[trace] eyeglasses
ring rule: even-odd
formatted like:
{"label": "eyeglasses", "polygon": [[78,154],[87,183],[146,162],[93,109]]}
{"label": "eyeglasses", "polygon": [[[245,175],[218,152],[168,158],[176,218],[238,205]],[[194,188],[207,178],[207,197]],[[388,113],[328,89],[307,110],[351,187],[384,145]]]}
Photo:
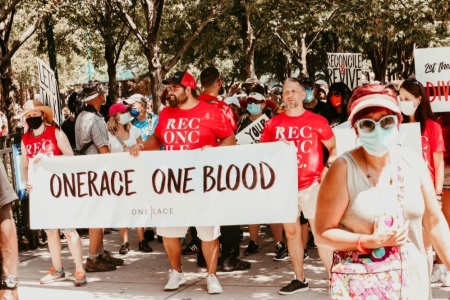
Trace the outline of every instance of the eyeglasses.
{"label": "eyeglasses", "polygon": [[313,91],[313,87],[311,86],[309,87],[305,87],[305,91],[309,91],[309,92]]}
{"label": "eyeglasses", "polygon": [[361,119],[359,120],[355,123],[360,132],[367,133],[373,132],[376,126],[380,126],[383,130],[388,130],[396,126],[398,122],[398,119],[396,115],[388,115],[383,117],[378,121],[377,122],[371,119]]}
{"label": "eyeglasses", "polygon": [[262,104],[266,102],[264,100],[248,99],[247,98],[247,103],[250,104]]}
{"label": "eyeglasses", "polygon": [[168,86],[166,89],[168,90],[166,91],[173,92],[178,89],[183,88],[184,90],[184,87],[182,86]]}

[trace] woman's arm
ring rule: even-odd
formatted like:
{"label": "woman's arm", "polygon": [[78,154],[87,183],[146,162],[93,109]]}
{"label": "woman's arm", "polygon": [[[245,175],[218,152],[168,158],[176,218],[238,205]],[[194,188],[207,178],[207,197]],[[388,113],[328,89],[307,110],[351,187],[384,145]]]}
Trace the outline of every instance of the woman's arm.
{"label": "woman's arm", "polygon": [[424,163],[419,163],[417,172],[421,177],[421,185],[422,193],[424,198],[425,210],[423,218],[423,226],[429,234],[433,247],[442,261],[443,261],[448,268],[450,268],[450,232],[448,223],[445,219],[438,202],[436,198],[436,192],[430,177],[428,169]]}
{"label": "woman's arm", "polygon": [[60,150],[62,153],[62,155],[74,155],[73,152],[72,148],[68,139],[64,132],[58,129],[56,129],[55,132],[56,139],[57,141],[57,145]]}
{"label": "woman's arm", "polygon": [[433,154],[434,172],[435,188],[436,194],[438,194],[442,193],[444,178],[444,167],[445,169],[444,156],[442,151],[440,152],[434,152]]}

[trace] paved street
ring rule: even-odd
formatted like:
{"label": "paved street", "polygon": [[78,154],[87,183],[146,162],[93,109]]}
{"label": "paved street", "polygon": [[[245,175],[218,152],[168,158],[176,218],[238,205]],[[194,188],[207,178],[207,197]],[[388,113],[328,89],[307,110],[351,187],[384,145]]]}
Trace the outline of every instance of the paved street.
{"label": "paved street", "polygon": [[[285,285],[293,279],[293,274],[290,262],[277,262],[273,261],[274,242],[267,227],[262,226],[259,243],[261,248],[260,252],[247,258],[252,264],[252,269],[245,271],[239,271],[227,273],[219,271],[218,276],[224,290],[223,294],[210,296],[206,293],[205,269],[198,269],[195,260],[195,256],[186,256],[182,257],[184,271],[189,281],[178,290],[170,292],[162,291],[168,279],[169,265],[161,244],[156,241],[149,242],[154,253],[143,253],[131,250],[126,256],[119,255],[120,239],[119,233],[115,231],[105,235],[106,248],[112,251],[116,256],[125,258],[125,264],[113,272],[97,273],[88,273],[88,285],[76,289],[70,281],[64,281],[49,285],[41,285],[38,280],[46,274],[51,265],[50,257],[45,245],[33,251],[25,251],[20,253],[20,264],[19,268],[20,284],[20,299],[24,300],[33,299],[44,299],[48,300],[65,299],[94,300],[155,299],[285,299],[327,299],[327,281],[324,270],[318,258],[316,249],[309,250],[311,258],[306,261],[306,275],[310,285],[309,291],[288,296],[282,296],[278,294],[279,288]],[[74,265],[64,239],[63,260],[66,274],[74,271]],[[450,295],[450,288],[442,288],[436,285],[433,289],[433,299],[447,299]],[[137,239],[134,230],[130,230],[130,249],[137,249]],[[88,239],[83,235],[83,245],[85,258],[87,254]],[[241,254],[248,242],[248,237],[246,236]]]}

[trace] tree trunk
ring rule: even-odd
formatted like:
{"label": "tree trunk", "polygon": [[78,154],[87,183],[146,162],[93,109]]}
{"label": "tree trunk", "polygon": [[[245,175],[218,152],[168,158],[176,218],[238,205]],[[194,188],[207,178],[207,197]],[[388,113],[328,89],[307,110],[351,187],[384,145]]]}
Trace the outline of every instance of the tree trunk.
{"label": "tree trunk", "polygon": [[301,54],[301,66],[302,64],[301,71],[302,77],[309,77],[307,66],[307,58],[306,60],[307,54],[307,50],[306,43],[305,38],[306,40],[306,35],[307,34],[303,33],[301,35],[301,50],[300,48]]}
{"label": "tree trunk", "polygon": [[110,96],[112,103],[116,103],[117,101],[118,96],[117,79],[116,81],[117,75],[117,68],[115,56],[115,47],[113,43],[109,41],[105,41],[105,54],[104,56],[107,63],[108,83],[108,95]]}
{"label": "tree trunk", "polygon": [[2,97],[3,103],[1,103],[1,107],[5,114],[8,121],[8,129],[9,133],[14,133],[16,130],[16,121],[14,118],[15,114],[14,107],[15,102],[16,104],[17,94],[17,88],[14,84],[11,75],[11,63],[9,62],[2,67],[6,67],[6,70],[0,75],[2,88]]}

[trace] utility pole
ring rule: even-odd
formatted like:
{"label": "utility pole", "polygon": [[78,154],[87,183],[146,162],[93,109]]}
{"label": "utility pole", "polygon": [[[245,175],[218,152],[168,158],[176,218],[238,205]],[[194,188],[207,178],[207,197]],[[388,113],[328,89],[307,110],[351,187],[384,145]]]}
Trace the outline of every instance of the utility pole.
{"label": "utility pole", "polygon": [[[48,105],[52,107],[55,105],[54,110],[54,114],[58,113],[58,115],[54,118],[57,124],[61,126],[61,114],[63,105],[62,100],[60,96],[59,81],[58,74],[56,57],[55,44],[53,32],[53,24],[51,14],[45,19],[47,43],[48,54],[50,66],[54,73],[55,78],[56,82],[56,101],[58,102],[51,106],[50,103],[43,103],[44,105]],[[46,1],[44,1],[45,6]]]}

